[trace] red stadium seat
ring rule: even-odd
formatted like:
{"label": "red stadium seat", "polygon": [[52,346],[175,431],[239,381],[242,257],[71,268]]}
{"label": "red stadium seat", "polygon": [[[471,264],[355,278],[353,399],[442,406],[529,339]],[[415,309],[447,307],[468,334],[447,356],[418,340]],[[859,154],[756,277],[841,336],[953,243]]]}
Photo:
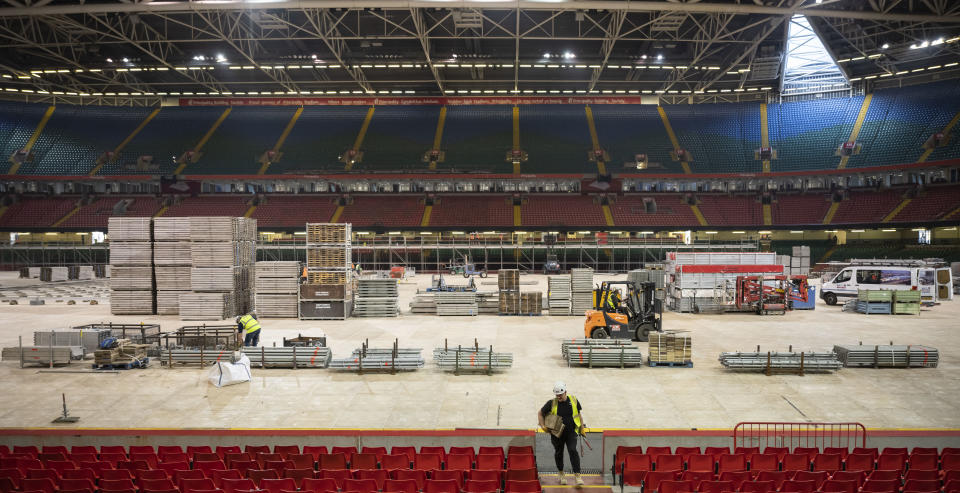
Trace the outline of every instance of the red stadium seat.
{"label": "red stadium seat", "polygon": [[824,454],[836,454],[841,456],[841,460],[845,460],[847,456],[848,456],[850,452],[848,447],[826,447],[822,450]]}
{"label": "red stadium seat", "polygon": [[223,483],[226,480],[232,480],[243,479],[243,474],[238,470],[231,469],[227,470],[213,470],[211,478],[212,479],[216,488],[221,489],[225,489]]}
{"label": "red stadium seat", "polygon": [[402,454],[407,456],[409,462],[413,463],[416,452],[415,447],[407,446],[395,446],[391,448],[390,455]]}
{"label": "red stadium seat", "polygon": [[356,471],[355,475],[356,479],[371,480],[375,482],[378,490],[382,489],[383,485],[389,479],[389,471],[378,469],[367,470],[364,469]]}
{"label": "red stadium seat", "polygon": [[506,457],[506,466],[507,470],[516,469],[525,469],[536,468],[536,463],[534,455],[521,455],[513,454]]}
{"label": "red stadium seat", "polygon": [[[197,461],[199,462],[194,462],[193,467],[194,469],[198,469],[203,471],[208,478],[212,475],[211,471],[216,470],[223,470],[227,468],[222,461]],[[234,463],[231,468],[236,468],[236,463]]]}
{"label": "red stadium seat", "polygon": [[[239,453],[244,451],[238,446],[218,446],[213,450],[219,457],[222,461],[227,453]],[[203,460],[196,457],[195,456],[195,460]],[[256,453],[251,453],[252,458]],[[207,460],[212,460],[211,458]]]}
{"label": "red stadium seat", "polygon": [[694,487],[693,483],[689,481],[673,480],[666,480],[660,482],[657,489],[658,493],[681,493],[692,492],[694,491]]}
{"label": "red stadium seat", "polygon": [[746,456],[742,454],[721,454],[718,459],[718,472],[721,474],[730,471],[741,471],[747,469],[747,465]]}
{"label": "red stadium seat", "polygon": [[792,479],[795,481],[814,481],[815,485],[815,489],[819,490],[824,482],[829,479],[829,474],[825,471],[797,471]]}
{"label": "red stadium seat", "polygon": [[680,477],[680,480],[685,481],[691,481],[694,486],[694,490],[698,488],[700,483],[704,481],[713,481],[715,476],[712,472],[704,471],[692,471],[688,470],[683,472]]}
{"label": "red stadium seat", "polygon": [[309,454],[313,456],[316,463],[320,455],[329,453],[327,446],[312,446],[304,445],[302,451],[303,454]]}
{"label": "red stadium seat", "polygon": [[283,477],[285,478],[294,479],[297,489],[301,488],[304,480],[315,478],[315,471],[311,468],[307,469],[293,468],[284,470]]}
{"label": "red stadium seat", "polygon": [[261,484],[263,479],[279,479],[279,474],[277,470],[271,469],[263,470],[251,469],[247,471],[247,477],[253,481],[256,485],[262,489]]}
{"label": "red stadium seat", "polygon": [[[465,476],[464,471],[458,470],[431,470],[428,474],[429,478],[435,480],[453,480],[457,482],[458,488],[462,489],[465,481]],[[509,475],[511,470],[506,473]]]}
{"label": "red stadium seat", "polygon": [[868,474],[867,480],[885,481],[894,480],[901,480],[901,471],[893,470],[874,470]]}
{"label": "red stadium seat", "polygon": [[[463,493],[497,493],[501,484],[497,481],[491,481],[467,480],[463,488]],[[389,493],[385,489],[385,493]]]}
{"label": "red stadium seat", "polygon": [[940,484],[939,480],[909,480],[904,483],[903,488],[904,493],[910,492],[925,493],[936,492],[940,491]]}
{"label": "red stadium seat", "polygon": [[821,487],[820,491],[832,493],[856,493],[858,489],[857,481],[847,481],[830,479],[824,482]]}
{"label": "red stadium seat", "polygon": [[743,493],[770,493],[776,491],[777,487],[775,482],[767,480],[768,481],[748,481],[741,484],[739,490]]}
{"label": "red stadium seat", "polygon": [[884,470],[897,470],[901,471],[905,470],[907,456],[904,454],[894,454],[881,454],[877,459],[877,469]]}
{"label": "red stadium seat", "polygon": [[330,454],[321,454],[318,458],[318,470],[338,470],[347,468],[346,456],[342,453],[332,453]]}
{"label": "red stadium seat", "polygon": [[851,471],[870,471],[874,470],[875,464],[874,456],[867,454],[851,454],[847,456],[845,463],[846,470]]}
{"label": "red stadium seat", "polygon": [[672,455],[673,453],[671,447],[657,446],[651,446],[646,448],[644,452],[652,457],[655,457],[659,455]]}
{"label": "red stadium seat", "polygon": [[345,480],[349,479],[353,479],[352,472],[345,469],[328,469],[318,471],[318,477],[322,478],[331,479],[335,481],[341,490]]}
{"label": "red stadium seat", "polygon": [[260,453],[270,453],[271,451],[269,446],[265,445],[246,445],[243,450],[243,451],[252,455],[255,457]]}
{"label": "red stadium seat", "polygon": [[819,448],[815,447],[796,447],[792,450],[794,454],[807,454],[808,459],[811,463],[815,456],[820,453]]}
{"label": "red stadium seat", "polygon": [[922,454],[915,453],[909,457],[908,460],[910,470],[937,470],[939,467],[939,456],[936,454]]}
{"label": "red stadium seat", "polygon": [[350,457],[353,454],[358,452],[356,446],[335,446],[331,447],[330,454],[342,454],[346,457]]}
{"label": "red stadium seat", "polygon": [[782,460],[784,456],[790,452],[789,447],[768,447],[763,448],[763,454],[775,454],[778,456],[778,460]]}
{"label": "red stadium seat", "polygon": [[448,470],[460,470],[467,471],[473,469],[473,459],[470,455],[464,454],[456,454],[452,453],[447,455],[445,465]]}
{"label": "red stadium seat", "polygon": [[[936,470],[929,470],[909,469],[903,477],[904,482],[912,480],[940,480],[940,471]],[[956,476],[960,477],[960,471],[956,471]],[[945,477],[943,481],[947,481]]]}
{"label": "red stadium seat", "polygon": [[434,469],[440,469],[442,466],[442,460],[440,455],[436,454],[427,454],[419,453],[415,455],[414,462],[414,468],[417,469],[429,470]]}
{"label": "red stadium seat", "polygon": [[367,469],[376,469],[378,465],[378,461],[376,455],[374,454],[354,453],[350,459],[350,468],[354,470]]}
{"label": "red stadium seat", "polygon": [[716,464],[713,455],[701,454],[692,454],[687,457],[687,470],[691,471],[706,472],[715,472],[716,468]]}
{"label": "red stadium seat", "polygon": [[365,446],[361,448],[360,453],[368,454],[374,454],[379,462],[383,456],[388,454],[386,447],[369,447]]}
{"label": "red stadium seat", "polygon": [[880,480],[868,479],[860,490],[865,493],[897,493],[900,489],[901,484],[899,480]]}
{"label": "red stadium seat", "polygon": [[122,479],[111,479],[101,478],[99,482],[99,487],[103,492],[112,491],[134,491],[136,488],[131,478],[129,477]]}
{"label": "red stadium seat", "polygon": [[810,463],[809,456],[805,453],[796,454],[795,453],[785,455],[782,461],[782,470],[787,471],[810,471]]}
{"label": "red stadium seat", "polygon": [[507,447],[507,456],[514,454],[517,455],[534,455],[535,452],[532,445],[512,445]]}
{"label": "red stadium seat", "polygon": [[858,490],[865,481],[867,476],[866,471],[837,471],[832,475],[830,479],[836,481],[852,481],[856,484]]}
{"label": "red stadium seat", "polygon": [[101,483],[105,480],[131,480],[135,478],[132,471],[124,469],[115,469],[113,470],[102,470],[100,477]]}
{"label": "red stadium seat", "polygon": [[80,491],[85,490],[92,493],[98,490],[93,480],[85,479],[61,479],[59,490],[64,491]]}
{"label": "red stadium seat", "polygon": [[28,478],[21,481],[21,491],[26,492],[41,491],[44,493],[53,493],[57,490],[55,482],[48,478],[40,478],[34,479]]}
{"label": "red stadium seat", "polygon": [[732,481],[703,481],[697,487],[696,491],[703,493],[720,493],[734,491],[734,486]]}
{"label": "red stadium seat", "polygon": [[397,469],[411,469],[411,462],[406,454],[390,454],[382,457],[380,461],[382,469],[390,470]]}
{"label": "red stadium seat", "polygon": [[780,467],[778,456],[775,454],[763,454],[755,453],[749,457],[749,467],[751,471],[778,471]]}
{"label": "red stadium seat", "polygon": [[703,452],[704,454],[713,455],[718,460],[720,455],[728,454],[732,453],[729,447],[708,446],[709,447],[705,447]]}
{"label": "red stadium seat", "polygon": [[670,454],[670,455],[662,454],[664,455],[657,455],[655,461],[654,470],[663,472],[678,471],[683,471],[683,458],[682,456]]}
{"label": "red stadium seat", "polygon": [[472,460],[477,456],[476,450],[472,447],[454,446],[450,446],[448,452],[448,456],[453,454],[468,455]]}
{"label": "red stadium seat", "polygon": [[61,475],[61,479],[87,479],[94,483],[96,483],[98,479],[97,474],[94,470],[87,468],[83,468],[81,469],[77,469],[64,471]]}
{"label": "red stadium seat", "polygon": [[198,491],[208,491],[217,489],[212,479],[205,478],[201,479],[184,479],[179,484],[180,493],[190,493]]}
{"label": "red stadium seat", "polygon": [[265,479],[261,480],[259,485],[260,489],[265,490],[270,493],[279,493],[282,491],[296,491],[297,489],[296,482],[290,478],[283,478],[281,479]]}
{"label": "red stadium seat", "polygon": [[213,452],[210,446],[186,446],[186,453],[192,462],[194,460],[195,454],[200,453],[209,453]]}
{"label": "red stadium seat", "polygon": [[283,459],[287,459],[291,455],[298,455],[301,453],[298,445],[274,445],[273,449],[273,453],[280,454]]}
{"label": "red stadium seat", "polygon": [[256,460],[254,455],[246,452],[232,452],[224,454],[223,461],[228,468],[232,468],[233,463],[240,461],[245,462],[252,461]]}
{"label": "red stadium seat", "polygon": [[[646,492],[658,491],[660,483],[664,481],[673,481],[677,479],[680,473],[673,471],[652,471],[647,473],[643,481],[643,491]],[[624,474],[626,476],[626,469]]]}
{"label": "red stadium seat", "polygon": [[787,480],[782,485],[780,491],[785,492],[806,493],[817,491],[816,482],[812,480],[801,481],[795,480]]}
{"label": "red stadium seat", "polygon": [[444,447],[440,446],[421,446],[419,453],[424,454],[433,454],[441,456],[441,461],[445,462],[446,456],[446,451]]}
{"label": "red stadium seat", "polygon": [[855,447],[851,452],[851,454],[864,454],[872,456],[875,461],[879,454],[879,449],[872,447]]}
{"label": "red stadium seat", "polygon": [[499,457],[501,461],[501,465],[497,469],[503,468],[503,464],[505,459],[505,453],[502,447],[490,446],[480,446],[477,451],[477,456],[482,455],[494,455]]}
{"label": "red stadium seat", "polygon": [[741,454],[745,456],[749,456],[756,453],[760,453],[760,447],[752,447],[738,446],[734,448],[734,454]]}
{"label": "red stadium seat", "polygon": [[[542,487],[538,480],[522,481],[510,480],[505,482],[504,493],[539,493],[542,491]],[[423,493],[432,493],[425,489]]]}
{"label": "red stadium seat", "polygon": [[731,481],[738,488],[744,482],[753,480],[754,473],[748,471],[730,471],[719,474],[719,480],[724,481]]}
{"label": "red stadium seat", "polygon": [[647,474],[653,470],[652,461],[649,455],[645,454],[627,454],[624,458],[621,474],[621,486],[625,485],[638,487],[642,486]]}
{"label": "red stadium seat", "polygon": [[[417,482],[414,480],[404,479],[400,480],[396,479],[389,479],[385,481],[382,489],[383,493],[417,493],[419,489]],[[477,492],[480,493],[487,493],[485,492]]]}
{"label": "red stadium seat", "polygon": [[530,481],[539,479],[537,471],[535,468],[529,468],[527,469],[509,469],[505,471],[504,478],[505,481]]}
{"label": "red stadium seat", "polygon": [[427,479],[423,488],[423,493],[459,493],[459,486],[455,480],[431,480]]}
{"label": "red stadium seat", "polygon": [[176,486],[171,479],[140,479],[138,482],[140,491],[147,492],[156,491],[154,492],[177,490]]}
{"label": "red stadium seat", "polygon": [[333,479],[321,478],[316,478],[312,479],[305,479],[301,487],[301,491],[324,492],[332,491],[333,492],[337,491],[338,487],[337,483]]}
{"label": "red stadium seat", "polygon": [[398,469],[391,472],[394,480],[407,480],[414,481],[417,485],[417,490],[423,490],[427,477],[426,471],[417,469]]}
{"label": "red stadium seat", "polygon": [[[189,479],[207,479],[203,472],[204,471],[196,470],[184,469],[186,470],[177,470],[170,476],[182,491],[183,490],[182,481]],[[213,488],[207,488],[210,489],[217,489],[215,482],[214,484]],[[211,482],[213,482],[211,477]]]}
{"label": "red stadium seat", "polygon": [[225,493],[232,493],[255,490],[257,489],[257,485],[253,480],[248,478],[238,479],[225,479],[222,480],[221,490],[222,488]]}
{"label": "red stadium seat", "polygon": [[257,452],[255,456],[255,461],[259,464],[261,469],[266,469],[265,464],[267,462],[272,462],[283,461],[282,455],[278,453],[262,452]]}
{"label": "red stadium seat", "polygon": [[287,460],[291,461],[294,465],[296,469],[304,469],[315,470],[315,462],[314,458],[312,454],[290,454],[287,456]]}
{"label": "red stadium seat", "polygon": [[[158,464],[158,469],[164,471],[170,477],[174,477],[176,472],[184,470],[189,470],[190,468],[189,464],[185,461],[183,462],[166,462]],[[203,474],[203,471],[195,470],[202,474]]]}
{"label": "red stadium seat", "polygon": [[172,454],[186,454],[181,446],[175,445],[177,446],[158,446],[156,454],[160,459],[162,461],[166,461],[166,457]]}
{"label": "red stadium seat", "polygon": [[486,481],[495,481],[499,484],[502,484],[503,476],[503,470],[483,470],[475,469],[467,472],[467,480]]}
{"label": "red stadium seat", "polygon": [[829,473],[832,473],[842,469],[843,461],[840,454],[819,454],[814,458],[813,465],[813,471],[825,471]]}

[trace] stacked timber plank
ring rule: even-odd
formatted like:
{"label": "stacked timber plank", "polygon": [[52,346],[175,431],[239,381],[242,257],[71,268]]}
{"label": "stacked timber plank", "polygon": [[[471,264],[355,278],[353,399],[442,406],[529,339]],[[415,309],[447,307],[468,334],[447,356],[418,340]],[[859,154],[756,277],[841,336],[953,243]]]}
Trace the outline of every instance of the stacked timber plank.
{"label": "stacked timber plank", "polygon": [[[436,314],[437,308],[434,293],[418,293],[409,304],[411,313],[432,314]],[[496,313],[496,309],[494,309],[494,313]]]}
{"label": "stacked timber plank", "polygon": [[297,311],[300,269],[298,261],[262,261],[256,263],[256,279],[255,284],[257,317],[276,318],[297,318]]}
{"label": "stacked timber plank", "polygon": [[190,221],[188,217],[159,217],[153,219],[154,231],[153,258],[157,292],[157,313],[163,315],[179,315],[179,300],[181,295],[188,294],[191,288],[191,268],[192,262],[190,236]]}
{"label": "stacked timber plank", "polygon": [[570,275],[556,275],[554,276],[548,276],[548,306],[550,315],[571,315],[571,279]]}
{"label": "stacked timber plank", "polygon": [[[478,314],[490,314],[495,315],[499,313],[499,292],[480,292],[476,292],[478,307]],[[434,311],[435,313],[435,306]]]}
{"label": "stacked timber plank", "polygon": [[111,313],[115,315],[144,314],[156,314],[155,285],[153,271],[152,238],[152,225],[151,218],[137,218],[111,217],[108,221],[108,230],[110,241],[111,303]]}
{"label": "stacked timber plank", "polygon": [[542,293],[537,291],[538,292],[524,292],[520,293],[520,298],[519,315],[540,315],[542,311]]}
{"label": "stacked timber plank", "polygon": [[396,317],[399,311],[398,300],[398,279],[381,279],[371,278],[369,279],[359,279],[353,307],[353,316],[364,317]]}
{"label": "stacked timber plank", "polygon": [[189,230],[191,246],[191,270],[190,279],[191,293],[180,294],[180,319],[185,320],[220,320],[249,312],[253,307],[253,294],[256,229],[256,220],[240,217],[225,217],[189,217]]}
{"label": "stacked timber plank", "polygon": [[520,285],[518,269],[501,269],[498,273],[499,303],[499,315],[520,315],[520,304],[521,299],[519,287]]}
{"label": "stacked timber plank", "polygon": [[351,248],[352,230],[350,223],[306,223],[306,246],[307,276],[306,283],[300,286],[299,297],[299,319],[345,319],[351,315],[353,306],[352,252]]}
{"label": "stacked timber plank", "polygon": [[476,294],[473,292],[438,292],[434,294],[436,306],[436,314],[440,316],[473,316],[478,315],[478,307]]}
{"label": "stacked timber plank", "polygon": [[937,367],[939,360],[939,351],[935,348],[919,345],[864,345],[835,345],[833,349],[844,367],[869,367],[878,368],[882,367],[899,368]]}
{"label": "stacked timber plank", "polygon": [[94,367],[97,368],[105,366],[118,366],[129,365],[132,363],[139,363],[147,358],[147,345],[143,344],[134,344],[126,339],[120,339],[116,347],[109,349],[99,349],[94,352]]}
{"label": "stacked timber plank", "polygon": [[692,365],[692,340],[691,336],[674,333],[665,333],[651,332],[649,336],[649,355],[648,359],[650,366],[681,366]]}
{"label": "stacked timber plank", "polygon": [[811,266],[811,254],[809,246],[792,246],[792,255],[789,259],[789,275],[809,275]]}
{"label": "stacked timber plank", "polygon": [[573,315],[582,315],[588,310],[593,309],[593,269],[589,268],[572,268],[571,273],[571,311]]}

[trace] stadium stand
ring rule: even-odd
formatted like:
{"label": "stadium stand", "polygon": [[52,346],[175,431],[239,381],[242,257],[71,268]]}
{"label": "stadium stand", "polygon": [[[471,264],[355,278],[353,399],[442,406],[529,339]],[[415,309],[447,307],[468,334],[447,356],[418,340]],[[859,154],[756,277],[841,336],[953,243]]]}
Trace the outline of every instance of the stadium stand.
{"label": "stadium stand", "polygon": [[[183,154],[194,147],[223,112],[224,108],[208,107],[165,107],[126,145],[114,162],[105,164],[99,175],[145,174],[170,174],[179,166],[176,161]],[[140,156],[152,156],[157,170],[136,171],[135,167]],[[185,172],[194,174],[202,170],[207,162],[201,160],[194,166],[188,166]],[[118,144],[127,135],[123,135],[117,140]]]}
{"label": "stadium stand", "polygon": [[438,168],[445,169],[454,168],[459,170],[474,169],[505,173],[512,172],[512,166],[505,161],[506,152],[512,147],[512,110],[510,106],[502,105],[490,106],[448,106],[442,147],[446,152],[446,162],[438,164]]}
{"label": "stadium stand", "polygon": [[320,170],[342,170],[345,165],[337,160],[339,156],[353,145],[367,112],[367,106],[320,106],[316,107],[306,107],[291,132],[281,150],[283,157],[269,168],[272,175],[292,172],[314,172]]}
{"label": "stadium stand", "polygon": [[521,207],[522,226],[587,226],[594,227],[603,226],[605,223],[601,207],[594,197],[579,195],[551,196],[546,195],[526,196]]}
{"label": "stadium stand", "polygon": [[24,148],[49,106],[44,104],[31,104],[0,101],[0,149],[3,169],[8,172],[12,164],[7,159],[18,150]]}
{"label": "stadium stand", "polygon": [[538,173],[587,173],[596,172],[596,166],[588,161],[587,153],[592,148],[584,107],[579,105],[526,105],[520,107],[519,115],[520,131],[520,148],[528,153],[530,159],[520,167],[525,171],[534,171]]}
{"label": "stadium stand", "polygon": [[673,105],[664,107],[681,147],[692,155],[694,160],[690,165],[695,173],[714,173],[757,172],[761,170],[761,162],[754,160],[754,151],[760,147],[760,105],[752,103],[729,103],[725,104]]}
{"label": "stadium stand", "polygon": [[373,170],[380,169],[392,170],[403,169],[427,168],[427,164],[422,161],[423,154],[431,148],[441,107],[437,106],[381,106],[376,109],[366,134],[362,148],[364,152],[363,162],[357,168]]}
{"label": "stadium stand", "polygon": [[830,224],[855,224],[878,223],[902,201],[902,190],[887,190],[877,192],[855,191],[849,193],[848,198],[841,202],[839,207]]}
{"label": "stadium stand", "polygon": [[432,210],[430,225],[434,227],[508,227],[513,226],[513,208],[508,195],[455,195],[447,194],[440,196]]}
{"label": "stadium stand", "polygon": [[161,216],[168,217],[207,216],[243,216],[249,208],[250,196],[246,195],[241,196],[231,195],[227,196],[209,196],[187,197],[169,207]]}
{"label": "stadium stand", "polygon": [[[106,229],[109,217],[116,215],[124,217],[151,217],[160,210],[160,202],[157,198],[140,196],[134,197],[103,196],[82,207],[59,226],[66,228],[89,228]],[[121,210],[123,214],[115,214],[115,209]]]}
{"label": "stadium stand", "polygon": [[[612,172],[624,172],[624,163],[634,164],[636,154],[646,154],[654,172],[682,173],[679,163],[672,162],[670,155],[672,146],[655,106],[651,105],[592,105],[591,109],[594,117],[596,129],[601,147],[607,150],[611,162],[607,169]],[[636,172],[635,166],[632,171]]]}
{"label": "stadium stand", "polygon": [[301,228],[308,222],[328,222],[337,208],[336,200],[330,196],[290,195],[267,195],[251,216],[257,220],[259,225],[266,227],[281,228]]}
{"label": "stadium stand", "polygon": [[773,225],[814,225],[821,224],[831,204],[829,195],[824,194],[781,194],[776,196],[771,205]]}
{"label": "stadium stand", "polygon": [[763,223],[760,203],[755,196],[727,196],[703,194],[698,195],[700,209],[709,226],[731,226],[762,225]]}
{"label": "stadium stand", "polygon": [[897,215],[892,218],[891,222],[910,222],[936,220],[941,218],[960,207],[960,186],[935,186],[920,191],[917,197],[913,198]]}
{"label": "stadium stand", "polygon": [[840,158],[835,155],[836,149],[848,139],[863,101],[862,95],[857,97],[772,104],[768,104],[768,120],[770,144],[777,152],[778,158],[771,163],[771,171],[791,171],[836,168]]}
{"label": "stadium stand", "polygon": [[400,196],[372,195],[370,196],[355,196],[352,202],[345,207],[339,221],[351,223],[356,227],[377,227],[381,228],[394,227],[412,227],[420,225],[424,207],[420,196]]}
{"label": "stadium stand", "polygon": [[[672,194],[664,194],[662,195],[629,195],[619,198],[610,206],[615,225],[622,226],[642,225],[657,226],[695,226],[700,225],[689,206],[680,195]],[[646,212],[645,203],[648,199],[655,203],[655,212]]]}
{"label": "stadium stand", "polygon": [[9,206],[0,218],[0,227],[11,228],[29,228],[48,227],[72,210],[76,205],[78,198],[43,198],[23,197],[17,202]]}
{"label": "stadium stand", "polygon": [[252,108],[240,107],[233,108],[227,117],[212,135],[203,150],[203,154],[196,166],[203,168],[203,173],[216,174],[255,174],[261,166],[259,161],[264,153],[272,148],[296,110],[293,106],[277,106]]}

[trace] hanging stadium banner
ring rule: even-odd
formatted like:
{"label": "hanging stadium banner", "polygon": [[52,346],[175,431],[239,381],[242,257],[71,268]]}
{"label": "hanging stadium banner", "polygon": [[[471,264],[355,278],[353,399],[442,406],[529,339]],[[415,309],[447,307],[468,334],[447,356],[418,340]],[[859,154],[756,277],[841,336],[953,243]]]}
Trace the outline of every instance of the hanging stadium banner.
{"label": "hanging stadium banner", "polygon": [[387,98],[365,97],[292,97],[239,97],[235,98],[225,97],[215,97],[195,98],[191,97],[179,98],[179,106],[363,106],[378,105],[382,106],[425,105],[515,105],[584,104],[642,104],[642,98],[638,96],[634,97],[469,97],[407,97]]}

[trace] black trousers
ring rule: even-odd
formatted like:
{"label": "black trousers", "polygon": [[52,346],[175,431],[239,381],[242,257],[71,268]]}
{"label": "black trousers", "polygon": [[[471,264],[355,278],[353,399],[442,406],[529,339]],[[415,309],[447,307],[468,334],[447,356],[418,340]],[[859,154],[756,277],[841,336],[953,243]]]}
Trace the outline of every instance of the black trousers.
{"label": "black trousers", "polygon": [[555,452],[554,456],[557,470],[561,472],[564,470],[564,446],[566,446],[570,459],[572,469],[575,474],[579,474],[581,470],[580,467],[580,458],[577,451],[577,434],[570,430],[565,430],[563,434],[559,438],[551,434],[551,441]]}

